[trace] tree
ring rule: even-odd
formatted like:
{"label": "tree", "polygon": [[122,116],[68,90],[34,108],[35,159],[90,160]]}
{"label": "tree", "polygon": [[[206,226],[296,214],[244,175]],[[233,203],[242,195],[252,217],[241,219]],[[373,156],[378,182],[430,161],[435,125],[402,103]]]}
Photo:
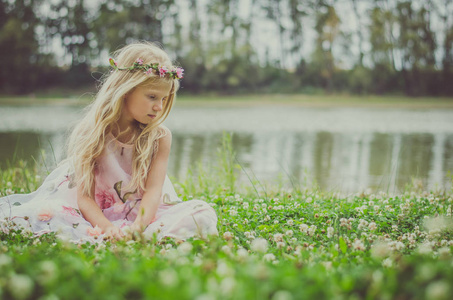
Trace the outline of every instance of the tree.
{"label": "tree", "polygon": [[325,81],[325,87],[328,91],[332,91],[333,87],[333,77],[335,69],[335,59],[333,53],[333,48],[337,39],[340,34],[340,19],[333,5],[327,4],[322,4],[319,8],[316,18],[316,22],[315,29],[317,34],[315,51],[312,56],[312,63],[318,68],[320,75]]}
{"label": "tree", "polygon": [[39,43],[38,38],[35,32],[36,28],[42,24],[37,10],[42,1],[36,0],[24,1],[26,0],[17,0],[13,2],[5,0],[0,0],[0,66],[0,89],[6,92],[11,92],[26,93],[35,89],[43,79],[39,72],[39,65],[47,58],[39,53]]}

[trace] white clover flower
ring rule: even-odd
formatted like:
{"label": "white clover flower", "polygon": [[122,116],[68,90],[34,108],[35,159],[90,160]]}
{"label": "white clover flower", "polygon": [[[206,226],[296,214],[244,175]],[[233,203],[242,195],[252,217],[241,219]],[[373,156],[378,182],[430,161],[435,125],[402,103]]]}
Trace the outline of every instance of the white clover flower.
{"label": "white clover flower", "polygon": [[360,218],[358,228],[359,230],[363,230],[367,228],[368,224],[369,223],[365,220],[361,219]]}
{"label": "white clover flower", "polygon": [[47,260],[49,261],[44,261],[40,263],[39,270],[40,268],[40,273],[37,277],[37,279],[41,284],[45,284],[50,282],[57,278],[58,274],[58,269],[56,265],[53,261]]}
{"label": "white clover flower", "polygon": [[448,247],[443,247],[439,249],[438,248],[438,253],[440,258],[443,259],[448,259],[450,256],[450,248]]}
{"label": "white clover flower", "polygon": [[289,226],[293,226],[294,225],[294,221],[291,219],[287,221],[287,223]]}
{"label": "white clover flower", "polygon": [[252,239],[254,238],[254,235],[251,233],[247,231],[243,233],[245,234],[244,235],[247,237],[245,238]]}
{"label": "white clover flower", "polygon": [[392,231],[397,231],[398,230],[398,226],[396,225],[392,225]]}
{"label": "white clover flower", "polygon": [[265,254],[263,257],[263,260],[268,262],[275,261],[276,258],[274,254],[270,253],[267,253],[269,254]]}
{"label": "white clover flower", "polygon": [[453,229],[453,223],[451,219],[452,218],[448,218],[441,216],[437,216],[439,217],[427,217],[424,222],[424,226],[430,235],[434,235],[439,233],[443,231],[444,230],[449,230]]}
{"label": "white clover flower", "polygon": [[324,266],[326,270],[331,270],[332,268],[332,262],[330,261],[325,261],[321,263],[324,265]]}
{"label": "white clover flower", "polygon": [[237,254],[238,258],[244,259],[248,257],[248,251],[243,248],[241,248],[237,250]]}
{"label": "white clover flower", "polygon": [[243,205],[243,209],[246,210],[249,208],[249,203],[248,202],[244,202]]}
{"label": "white clover flower", "polygon": [[285,232],[285,235],[289,237],[293,236],[293,231],[291,230],[289,230]]}
{"label": "white clover flower", "polygon": [[183,242],[185,243],[180,244],[177,249],[178,249],[178,252],[184,255],[185,255],[189,254],[192,250],[193,249],[193,245],[192,244],[188,242]]}
{"label": "white clover flower", "polygon": [[448,283],[444,281],[436,281],[438,282],[433,282],[429,284],[426,288],[426,299],[435,300],[447,299],[451,299],[450,296],[450,287]]}
{"label": "white clover flower", "polygon": [[230,216],[237,216],[238,212],[236,210],[232,209],[230,209],[229,212]]}
{"label": "white clover flower", "polygon": [[8,255],[4,254],[0,254],[0,268],[3,268],[1,267],[6,266],[12,263],[12,260]]}
{"label": "white clover flower", "polygon": [[223,246],[222,246],[221,250],[226,254],[230,255],[231,253],[231,248],[229,246],[225,245]]}
{"label": "white clover flower", "polygon": [[301,224],[299,227],[300,231],[305,233],[307,232],[309,227],[307,227],[309,226],[305,224]]}
{"label": "white clover flower", "polygon": [[159,272],[159,279],[161,283],[165,286],[169,287],[173,287],[177,285],[178,281],[178,275],[175,270],[168,268],[170,269],[165,269]]}
{"label": "white clover flower", "polygon": [[233,269],[224,261],[222,260],[218,262],[216,270],[217,274],[218,274],[221,276],[230,276],[234,275],[234,269]]}
{"label": "white clover flower", "polygon": [[277,242],[277,245],[276,245],[278,249],[282,249],[285,245],[285,242]]}
{"label": "white clover flower", "polygon": [[228,241],[229,240],[233,239],[234,235],[230,232],[228,231],[223,234],[223,238]]}
{"label": "white clover flower", "polygon": [[291,292],[284,290],[280,290],[276,292],[275,293],[272,298],[272,300],[293,300],[294,298]]}
{"label": "white clover flower", "polygon": [[273,238],[275,242],[282,242],[283,240],[283,234],[279,233],[275,233],[277,234],[274,234]]}
{"label": "white clover flower", "polygon": [[266,215],[264,219],[264,221],[269,221],[270,220],[270,216],[268,215]]}
{"label": "white clover flower", "polygon": [[233,293],[236,285],[236,282],[234,278],[230,277],[227,277],[223,279],[220,284],[220,288],[222,295],[228,295]]}
{"label": "white clover flower", "polygon": [[353,244],[354,245],[352,245],[355,250],[363,251],[365,250],[365,246],[361,240],[357,239],[356,239]]}
{"label": "white clover flower", "polygon": [[17,299],[24,299],[28,298],[31,294],[33,290],[34,286],[34,282],[33,281],[29,276],[20,274],[15,274],[10,277],[10,278],[8,286],[9,289],[11,294]]}
{"label": "white clover flower", "polygon": [[371,231],[373,231],[377,229],[377,226],[375,222],[371,222],[370,224],[369,222],[368,229]]}
{"label": "white clover flower", "polygon": [[279,222],[280,221],[276,220],[275,219],[274,224],[278,224]]}
{"label": "white clover flower", "polygon": [[334,228],[332,227],[328,227],[327,230],[327,237],[330,238],[333,236],[334,232]]}
{"label": "white clover flower", "polygon": [[317,228],[317,226],[315,225],[313,225],[308,228],[308,232],[307,232],[309,236],[313,236],[314,235]]}
{"label": "white clover flower", "polygon": [[391,252],[391,250],[387,242],[378,242],[374,244],[373,244],[371,248],[371,255],[376,258],[380,258],[387,257]]}
{"label": "white clover flower", "polygon": [[447,209],[446,214],[447,217],[451,217],[452,215],[452,208],[450,204]]}
{"label": "white clover flower", "polygon": [[395,250],[399,251],[405,248],[405,246],[402,242],[398,241],[399,242],[396,242],[394,246]]}
{"label": "white clover flower", "polygon": [[383,260],[382,265],[383,267],[388,268],[392,267],[393,265],[393,261],[389,258],[387,258]]}
{"label": "white clover flower", "polygon": [[268,241],[262,238],[256,238],[258,239],[254,239],[251,244],[251,250],[255,252],[259,252],[263,253],[267,251],[268,247]]}

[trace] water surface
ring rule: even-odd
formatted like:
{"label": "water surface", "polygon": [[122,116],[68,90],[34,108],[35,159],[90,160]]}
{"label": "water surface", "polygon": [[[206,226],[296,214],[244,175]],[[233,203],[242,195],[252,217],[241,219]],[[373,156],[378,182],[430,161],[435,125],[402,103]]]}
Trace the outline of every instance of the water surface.
{"label": "water surface", "polygon": [[[313,180],[324,189],[347,192],[358,192],[367,189],[395,192],[404,189],[406,185],[415,182],[427,188],[451,188],[453,164],[453,110],[427,110],[358,108],[310,108],[299,106],[282,106],[277,103],[248,107],[193,107],[186,105],[174,108],[166,123],[173,133],[173,142],[168,174],[180,180],[186,176],[188,170],[197,164],[212,165],[218,162],[217,153],[224,131],[233,133],[233,146],[239,162],[250,174],[254,174],[261,181],[275,182],[279,180],[291,185],[303,186]],[[58,161],[63,159],[65,142],[68,128],[81,117],[81,107],[49,105],[30,107],[0,107],[0,165],[4,167],[7,161],[20,158],[28,160],[46,158],[48,170]],[[246,181],[247,177],[241,172],[241,180]]]}

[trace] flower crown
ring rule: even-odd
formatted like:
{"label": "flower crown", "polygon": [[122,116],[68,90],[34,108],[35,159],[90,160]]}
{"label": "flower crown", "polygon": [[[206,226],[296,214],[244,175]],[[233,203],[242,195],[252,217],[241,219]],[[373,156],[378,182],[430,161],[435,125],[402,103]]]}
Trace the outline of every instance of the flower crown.
{"label": "flower crown", "polygon": [[117,63],[112,57],[109,60],[111,66],[116,70],[143,70],[146,75],[152,74],[153,70],[161,77],[167,76],[173,79],[182,79],[184,70],[185,69],[177,67],[170,70],[165,66],[161,66],[157,63],[148,64],[144,64],[143,60],[140,58],[137,59],[132,66],[128,67],[118,67]]}

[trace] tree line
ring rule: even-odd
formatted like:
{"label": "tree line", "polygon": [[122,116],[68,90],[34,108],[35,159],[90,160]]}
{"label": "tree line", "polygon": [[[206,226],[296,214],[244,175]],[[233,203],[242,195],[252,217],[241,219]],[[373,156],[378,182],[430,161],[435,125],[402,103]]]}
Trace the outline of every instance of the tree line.
{"label": "tree line", "polygon": [[52,0],[0,0],[0,90],[4,93],[26,93],[57,86],[75,88],[88,85],[98,73],[106,70],[109,53],[134,40],[159,41],[186,70],[186,76],[182,83],[183,92],[194,93],[214,91],[224,93],[249,92],[253,93],[268,92],[292,93],[339,92],[359,94],[404,94],[412,96],[427,95],[453,95],[453,0],[241,0]]}

